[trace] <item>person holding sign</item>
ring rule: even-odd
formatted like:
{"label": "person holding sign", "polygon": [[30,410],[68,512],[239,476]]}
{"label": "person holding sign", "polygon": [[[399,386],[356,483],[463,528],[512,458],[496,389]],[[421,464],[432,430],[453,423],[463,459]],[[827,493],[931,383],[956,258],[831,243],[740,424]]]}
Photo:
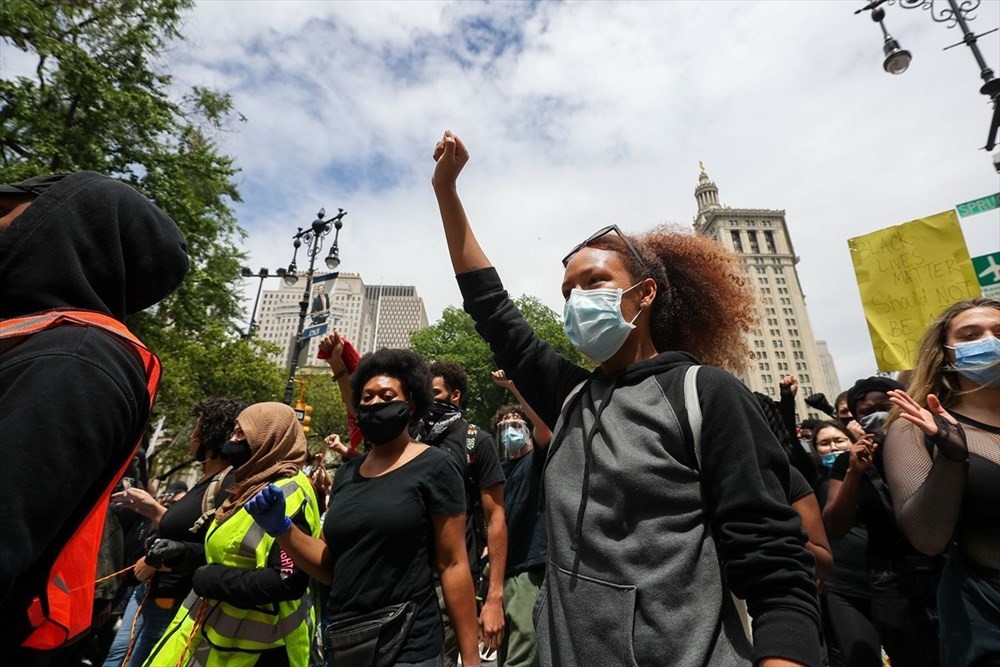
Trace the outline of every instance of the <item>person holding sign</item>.
{"label": "person holding sign", "polygon": [[956,303],[931,324],[924,336],[917,365],[908,391],[889,392],[894,408],[886,438],[885,467],[899,525],[915,548],[928,555],[937,555],[950,550],[938,594],[942,667],[1000,665],[1000,426],[1000,299],[982,298]]}

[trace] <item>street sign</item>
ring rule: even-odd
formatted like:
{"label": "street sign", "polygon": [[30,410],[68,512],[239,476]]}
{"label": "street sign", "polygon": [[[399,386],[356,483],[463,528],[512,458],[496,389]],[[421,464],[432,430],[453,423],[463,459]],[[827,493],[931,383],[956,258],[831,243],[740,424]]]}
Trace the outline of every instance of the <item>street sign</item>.
{"label": "street sign", "polygon": [[1000,298],[1000,252],[997,252],[972,258],[973,265],[984,297],[996,298]]}
{"label": "street sign", "polygon": [[319,324],[304,328],[302,334],[302,340],[310,339],[314,337],[323,336],[327,334],[329,327],[328,322]]}
{"label": "street sign", "polygon": [[960,217],[967,217],[999,208],[1000,208],[1000,192],[957,205],[956,208]]}

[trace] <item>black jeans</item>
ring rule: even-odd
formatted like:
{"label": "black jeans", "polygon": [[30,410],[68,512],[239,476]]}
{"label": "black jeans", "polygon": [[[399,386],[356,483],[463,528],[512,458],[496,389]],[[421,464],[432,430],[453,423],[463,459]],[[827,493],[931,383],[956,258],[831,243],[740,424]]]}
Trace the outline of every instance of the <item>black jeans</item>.
{"label": "black jeans", "polygon": [[872,620],[878,632],[879,638],[894,667],[938,667],[940,663],[939,653],[937,605],[936,600],[937,572],[933,570],[887,569],[873,568],[870,574],[872,597]]}
{"label": "black jeans", "polygon": [[823,595],[822,606],[826,622],[831,667],[882,667],[879,637],[871,618],[871,599],[846,595],[828,589]]}

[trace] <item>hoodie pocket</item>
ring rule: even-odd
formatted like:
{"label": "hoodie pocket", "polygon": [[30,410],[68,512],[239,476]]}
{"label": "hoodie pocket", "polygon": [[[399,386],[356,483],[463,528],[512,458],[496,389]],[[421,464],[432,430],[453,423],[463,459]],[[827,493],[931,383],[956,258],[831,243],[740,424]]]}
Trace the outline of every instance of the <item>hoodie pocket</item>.
{"label": "hoodie pocket", "polygon": [[[551,648],[555,663],[563,667],[571,666],[588,667],[595,665],[620,665],[637,667],[633,643],[633,635],[637,587],[606,582],[595,578],[573,573],[559,566],[550,567],[549,572],[554,575],[545,587],[546,596],[536,610],[536,622],[546,625],[548,640],[554,644]],[[541,609],[543,603],[548,609]]]}

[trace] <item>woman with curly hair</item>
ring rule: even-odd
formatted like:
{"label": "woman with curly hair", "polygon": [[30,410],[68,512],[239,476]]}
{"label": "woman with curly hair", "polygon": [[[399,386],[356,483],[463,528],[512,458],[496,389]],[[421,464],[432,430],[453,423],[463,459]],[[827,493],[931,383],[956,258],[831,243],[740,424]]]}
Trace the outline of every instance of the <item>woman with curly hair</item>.
{"label": "woman with curly hair", "polygon": [[383,349],[362,358],[350,381],[358,424],[370,449],[364,456],[346,461],[336,473],[321,537],[317,539],[293,525],[286,515],[282,494],[266,487],[247,506],[259,525],[276,539],[298,566],[320,581],[330,584],[329,610],[332,621],[326,630],[327,665],[351,667],[395,665],[399,667],[439,667],[442,663],[443,630],[434,584],[435,572],[439,575],[447,609],[455,628],[462,656],[478,656],[476,603],[465,544],[465,486],[458,460],[443,450],[413,441],[409,428],[426,415],[433,402],[430,371],[419,355],[409,350]]}
{"label": "woman with curly hair", "polygon": [[[544,506],[548,523],[549,559],[536,613],[540,663],[545,666],[618,665],[819,665],[819,617],[812,556],[806,548],[799,517],[786,501],[789,463],[750,392],[731,374],[702,362],[740,368],[750,356],[743,333],[755,322],[753,296],[737,258],[706,238],[663,228],[632,238],[612,225],[590,236],[563,258],[564,327],[572,343],[600,365],[591,373],[573,364],[540,339],[519,313],[473,234],[457,192],[456,181],[469,156],[459,138],[447,131],[435,149],[436,168],[432,179],[464,304],[502,369],[555,434],[548,453],[544,481]],[[753,647],[747,639],[730,592],[746,601],[753,620]]]}
{"label": "woman with curly hair", "polygon": [[918,360],[907,391],[888,392],[894,409],[889,421],[884,450],[885,468],[899,526],[915,548],[928,556],[950,552],[938,588],[941,666],[1000,666],[1000,299],[980,298],[953,304],[930,325],[922,341]]}

